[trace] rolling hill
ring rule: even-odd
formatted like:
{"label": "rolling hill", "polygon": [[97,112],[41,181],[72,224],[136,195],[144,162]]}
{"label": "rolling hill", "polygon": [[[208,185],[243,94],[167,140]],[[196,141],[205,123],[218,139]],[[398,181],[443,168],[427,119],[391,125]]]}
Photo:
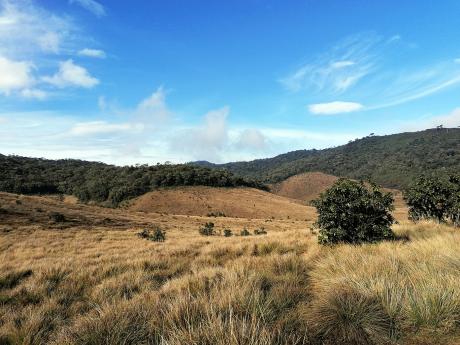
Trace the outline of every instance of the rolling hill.
{"label": "rolling hill", "polygon": [[207,162],[199,162],[191,163],[207,167],[224,168],[234,173],[247,178],[257,178],[266,183],[278,183],[292,176],[307,172],[321,172],[332,175],[357,179],[371,179],[375,182],[389,188],[402,188],[408,185],[413,178],[418,174],[460,170],[460,128],[445,128],[443,129],[430,129],[418,132],[411,132],[382,136],[370,136],[352,141],[345,145],[321,150],[301,150],[289,152],[272,158],[262,159],[246,162],[238,162],[222,164],[214,164]]}
{"label": "rolling hill", "polygon": [[339,179],[335,176],[334,176],[318,172],[314,172],[310,173],[304,173],[292,176],[282,182],[271,185],[271,191],[275,194],[289,198],[296,199],[306,203],[316,198],[334,183]]}
{"label": "rolling hill", "polygon": [[315,216],[315,211],[313,207],[302,205],[299,201],[252,188],[220,188],[201,186],[194,187],[180,187],[160,189],[145,194],[131,201],[128,207],[130,211],[150,212],[161,213],[199,216],[220,215],[230,217],[258,219],[265,219],[269,218],[282,219],[312,220]]}

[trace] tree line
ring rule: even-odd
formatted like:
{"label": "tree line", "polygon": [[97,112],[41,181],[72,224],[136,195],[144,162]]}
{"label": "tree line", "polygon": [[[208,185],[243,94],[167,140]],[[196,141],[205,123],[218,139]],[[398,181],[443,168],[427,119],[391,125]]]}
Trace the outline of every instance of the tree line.
{"label": "tree line", "polygon": [[187,186],[237,187],[242,186],[268,190],[267,186],[253,179],[240,177],[224,169],[213,169],[183,164],[167,165],[153,165],[121,166],[108,165],[103,163],[69,159],[55,160],[0,155],[0,191],[22,194],[53,194],[58,193],[74,195],[82,202],[92,201],[113,207],[117,206],[125,200],[132,198],[161,187]]}

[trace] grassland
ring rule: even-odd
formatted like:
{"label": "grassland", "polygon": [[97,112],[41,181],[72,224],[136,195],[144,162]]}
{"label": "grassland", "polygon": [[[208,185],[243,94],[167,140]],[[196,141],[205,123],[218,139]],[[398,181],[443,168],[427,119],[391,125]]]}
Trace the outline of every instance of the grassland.
{"label": "grassland", "polygon": [[[239,344],[459,344],[460,337],[460,233],[452,227],[431,223],[411,224],[404,219],[405,210],[399,204],[396,214],[400,224],[394,226],[395,232],[409,240],[381,243],[376,245],[324,247],[318,245],[315,233],[309,230],[315,214],[306,214],[304,219],[213,217],[136,212],[132,210],[109,209],[69,203],[55,199],[0,193],[0,344],[7,344]],[[261,236],[205,237],[198,235],[198,226],[212,220],[218,229],[229,228],[236,233],[246,226],[250,231],[263,226],[269,233]],[[157,223],[167,231],[167,242],[157,243],[138,238],[137,232]],[[65,222],[57,222],[48,217],[53,211],[64,215]]]}

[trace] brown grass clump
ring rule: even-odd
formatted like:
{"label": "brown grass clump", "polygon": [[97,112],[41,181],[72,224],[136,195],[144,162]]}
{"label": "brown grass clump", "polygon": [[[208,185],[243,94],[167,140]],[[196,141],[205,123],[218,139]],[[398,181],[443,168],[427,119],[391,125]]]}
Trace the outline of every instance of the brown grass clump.
{"label": "brown grass clump", "polygon": [[[416,225],[406,222],[394,226],[394,232],[410,240],[357,246],[320,247],[316,236],[308,231],[310,222],[295,220],[272,220],[223,217],[216,218],[138,213],[120,210],[109,210],[32,197],[23,197],[17,206],[12,195],[0,194],[2,208],[15,215],[2,223],[4,231],[0,231],[0,344],[161,344],[165,345],[200,344],[250,345],[319,344],[375,345],[380,344],[458,344],[460,339],[460,233],[451,227],[427,222]],[[202,224],[213,220],[217,229],[256,229],[264,227],[268,230],[265,236],[200,236],[197,230]],[[159,243],[142,239],[136,233],[156,223],[168,231],[167,241]],[[61,212],[67,220],[64,228],[56,227],[46,216],[50,211]],[[43,212],[35,211],[39,206]]]}

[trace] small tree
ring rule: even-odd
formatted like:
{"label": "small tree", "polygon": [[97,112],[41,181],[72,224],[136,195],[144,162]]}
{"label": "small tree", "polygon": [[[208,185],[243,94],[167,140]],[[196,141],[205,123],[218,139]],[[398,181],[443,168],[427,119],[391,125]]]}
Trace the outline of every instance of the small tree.
{"label": "small tree", "polygon": [[422,219],[433,219],[439,222],[449,221],[458,226],[460,223],[460,177],[453,175],[433,175],[429,176],[421,176],[414,180],[412,184],[404,192],[404,198],[409,207],[409,216],[414,222]]}
{"label": "small tree", "polygon": [[318,213],[318,219],[314,226],[319,227],[319,242],[323,244],[376,242],[382,240],[395,237],[391,230],[394,219],[390,212],[394,209],[392,193],[384,193],[374,184],[367,186],[362,182],[358,182],[346,179],[339,179],[332,187],[320,195],[320,197],[312,203],[317,209]]}
{"label": "small tree", "polygon": [[267,232],[264,227],[260,227],[262,228],[256,229],[254,230],[254,234],[257,235],[263,235],[267,234]]}
{"label": "small tree", "polygon": [[163,230],[158,226],[154,229],[152,236],[151,235],[151,240],[157,242],[164,242],[166,238],[166,232]]}
{"label": "small tree", "polygon": [[240,232],[241,237],[242,236],[249,236],[251,235],[249,231],[245,228]]}
{"label": "small tree", "polygon": [[224,229],[224,236],[227,237],[231,237],[233,234],[231,230],[229,229]]}
{"label": "small tree", "polygon": [[215,223],[209,222],[204,225],[204,226],[199,229],[199,233],[202,235],[206,236],[210,236],[215,235],[214,224]]}
{"label": "small tree", "polygon": [[159,226],[157,225],[156,224],[152,230],[147,229],[143,229],[142,231],[138,233],[138,236],[142,238],[157,242],[164,242],[166,239],[166,232]]}

